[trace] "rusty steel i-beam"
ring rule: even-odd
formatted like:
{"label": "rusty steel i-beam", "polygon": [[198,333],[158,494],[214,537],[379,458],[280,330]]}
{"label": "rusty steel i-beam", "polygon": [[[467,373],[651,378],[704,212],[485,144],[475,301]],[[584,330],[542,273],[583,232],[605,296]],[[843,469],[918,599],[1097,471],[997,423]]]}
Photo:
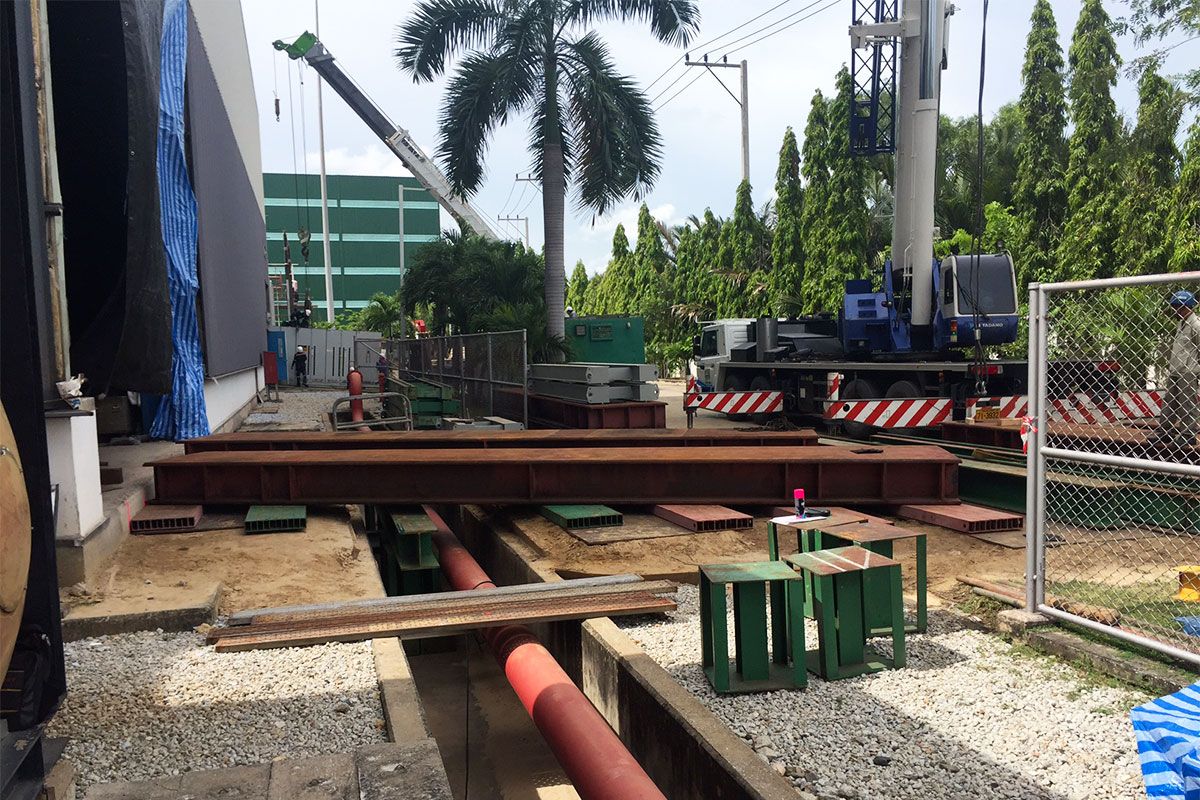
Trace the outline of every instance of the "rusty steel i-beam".
{"label": "rusty steel i-beam", "polygon": [[448,431],[246,432],[218,434],[185,441],[185,453],[224,451],[301,450],[439,449],[446,448],[552,448],[637,447],[814,446],[818,444],[818,435],[811,429],[792,431],[739,431],[668,429],[599,429],[595,430]]}
{"label": "rusty steel i-beam", "polygon": [[892,446],[888,447],[734,447],[541,449],[266,451],[193,453],[153,462],[158,501],[219,504],[476,503],[544,504],[557,503],[655,504],[664,503],[710,503],[741,505],[775,505],[791,497],[794,488],[805,488],[811,502],[831,504],[888,504],[957,502],[959,461],[941,448],[930,446]]}

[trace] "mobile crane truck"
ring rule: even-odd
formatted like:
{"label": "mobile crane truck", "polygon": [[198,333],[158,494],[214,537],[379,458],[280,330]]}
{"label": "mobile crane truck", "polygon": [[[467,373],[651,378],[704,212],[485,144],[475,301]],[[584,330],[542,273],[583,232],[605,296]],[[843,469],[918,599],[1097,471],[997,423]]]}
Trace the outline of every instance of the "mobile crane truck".
{"label": "mobile crane truck", "polygon": [[921,428],[971,416],[1024,417],[1027,362],[983,359],[983,347],[1013,343],[1018,337],[1018,304],[1014,265],[1008,253],[952,255],[939,262],[934,256],[935,172],[941,72],[946,67],[946,28],[955,8],[944,0],[905,0],[899,15],[900,0],[852,0],[850,147],[855,156],[895,153],[893,255],[884,265],[881,291],[874,291],[870,280],[848,280],[838,313],[791,319],[732,319],[705,323],[694,340],[687,404],[708,393],[770,392],[769,405],[723,403],[725,410],[782,406],[784,413],[819,416],[858,437],[876,428]]}

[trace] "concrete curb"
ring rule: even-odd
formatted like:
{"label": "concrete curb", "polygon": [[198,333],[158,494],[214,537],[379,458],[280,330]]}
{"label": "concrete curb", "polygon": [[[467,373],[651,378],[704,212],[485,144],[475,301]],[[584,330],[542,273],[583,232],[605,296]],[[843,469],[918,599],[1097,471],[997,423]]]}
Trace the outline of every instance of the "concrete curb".
{"label": "concrete curb", "polygon": [[218,607],[222,592],[222,585],[217,583],[205,599],[194,605],[169,608],[146,612],[108,615],[92,615],[85,613],[78,616],[70,615],[62,620],[63,640],[69,642],[92,637],[159,629],[168,632],[179,632],[190,631],[202,624],[211,624],[216,621]]}

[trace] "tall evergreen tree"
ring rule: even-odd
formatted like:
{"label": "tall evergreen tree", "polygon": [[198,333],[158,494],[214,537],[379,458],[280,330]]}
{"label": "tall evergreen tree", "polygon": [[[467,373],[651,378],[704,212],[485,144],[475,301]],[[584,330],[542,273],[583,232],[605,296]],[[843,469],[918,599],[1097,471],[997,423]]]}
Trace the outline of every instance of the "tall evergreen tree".
{"label": "tall evergreen tree", "polygon": [[585,266],[582,260],[578,260],[567,283],[566,304],[582,315],[589,281],[589,277]]}
{"label": "tall evergreen tree", "polygon": [[800,310],[800,290],[804,273],[803,243],[801,220],[805,193],[799,176],[800,154],[793,128],[787,127],[780,152],[776,178],[775,227],[772,243],[772,277],[773,293],[776,304],[773,313],[789,314]]}
{"label": "tall evergreen tree", "polygon": [[644,316],[647,327],[647,339],[658,335],[667,310],[666,284],[668,260],[659,226],[644,202],[639,210],[637,239],[633,257],[631,313]]}
{"label": "tall evergreen tree", "polygon": [[633,284],[633,271],[634,267],[628,239],[623,224],[618,224],[614,232],[610,260],[604,273],[592,281],[595,285],[595,294],[591,304],[591,313],[602,314],[613,314],[632,313]]}
{"label": "tall evergreen tree", "polygon": [[1175,141],[1183,106],[1181,93],[1168,81],[1152,70],[1146,70],[1139,81],[1139,106],[1136,126],[1130,138],[1127,150],[1118,213],[1120,226],[1117,241],[1117,273],[1124,275],[1140,275],[1166,272],[1172,253],[1172,242],[1167,231],[1173,208],[1174,188],[1180,157]]}
{"label": "tall evergreen tree", "polygon": [[848,71],[844,66],[837,75],[837,95],[828,103],[825,158],[829,168],[826,202],[813,236],[805,239],[806,265],[804,287],[804,307],[812,310],[834,312],[839,308],[845,280],[864,277],[867,272],[867,235],[869,219],[865,198],[867,164],[863,159],[851,155],[849,145],[849,112],[852,84]]}
{"label": "tall evergreen tree", "polygon": [[1067,150],[1065,135],[1066,107],[1062,52],[1058,40],[1057,26],[1049,0],[1037,0],[1033,11],[1022,73],[1023,87],[1017,108],[1024,133],[1018,149],[1018,161],[1014,194],[1015,212],[1020,224],[1019,240],[1008,243],[1013,247],[1022,295],[1029,282],[1052,274],[1061,232],[1066,201],[1065,177]]}
{"label": "tall evergreen tree", "polygon": [[1069,98],[1074,129],[1070,138],[1066,183],[1068,195],[1067,214],[1054,277],[1062,279],[1084,279],[1109,276],[1113,273],[1117,226],[1118,180],[1116,175],[1117,151],[1120,124],[1112,94],[1121,61],[1111,31],[1112,23],[1100,0],[1084,0],[1069,50],[1070,79]]}
{"label": "tall evergreen tree", "polygon": [[744,180],[738,185],[733,216],[722,227],[717,258],[724,278],[718,299],[718,314],[724,317],[735,317],[758,312],[763,303],[762,295],[765,289],[762,268],[766,253],[762,252],[764,235],[760,220],[754,209],[750,181]]}
{"label": "tall evergreen tree", "polygon": [[811,276],[825,267],[817,258],[824,258],[825,250],[820,241],[824,236],[826,221],[825,217],[830,191],[828,104],[819,88],[812,98],[804,132],[801,172],[805,182],[805,200],[801,213],[801,232],[802,246],[805,257],[805,276],[800,288],[801,309],[805,314],[814,311],[815,297],[810,288]]}
{"label": "tall evergreen tree", "polygon": [[1171,253],[1168,267],[1171,272],[1200,270],[1200,119],[1191,126],[1188,136],[1181,173],[1175,188],[1173,210],[1167,232],[1171,242]]}

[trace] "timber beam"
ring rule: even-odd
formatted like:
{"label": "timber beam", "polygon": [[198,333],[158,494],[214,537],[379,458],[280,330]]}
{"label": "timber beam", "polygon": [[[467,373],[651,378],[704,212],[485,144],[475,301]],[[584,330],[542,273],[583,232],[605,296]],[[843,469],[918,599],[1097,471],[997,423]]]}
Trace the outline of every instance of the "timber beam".
{"label": "timber beam", "polygon": [[958,459],[935,446],[886,446],[854,448],[830,447],[543,448],[211,452],[187,454],[153,462],[158,502],[223,504],[347,504],[484,503],[517,504],[589,503],[626,504],[696,503],[735,505],[773,505],[788,501],[796,487],[805,489],[811,502],[830,504],[888,504],[957,502],[958,492]]}

